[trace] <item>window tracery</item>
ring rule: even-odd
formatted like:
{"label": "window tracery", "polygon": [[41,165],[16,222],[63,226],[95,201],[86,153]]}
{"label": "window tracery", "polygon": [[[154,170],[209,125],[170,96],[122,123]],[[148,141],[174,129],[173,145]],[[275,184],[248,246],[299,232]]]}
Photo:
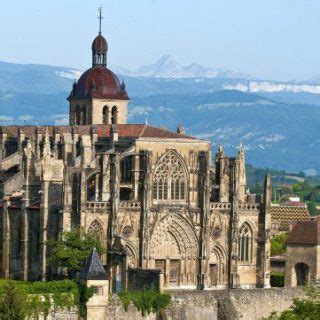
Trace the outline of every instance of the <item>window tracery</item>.
{"label": "window tracery", "polygon": [[102,240],[102,227],[100,223],[96,220],[94,220],[91,224],[88,229],[88,233],[94,234],[94,235],[98,237],[101,242]]}
{"label": "window tracery", "polygon": [[252,232],[250,226],[246,223],[241,227],[239,237],[239,260],[242,261],[247,261],[247,262],[251,261],[252,251]]}
{"label": "window tracery", "polygon": [[174,152],[170,151],[165,154],[159,161],[155,169],[153,181],[153,199],[158,200],[175,200],[179,201],[187,199],[186,198],[187,176],[184,168],[182,162]]}

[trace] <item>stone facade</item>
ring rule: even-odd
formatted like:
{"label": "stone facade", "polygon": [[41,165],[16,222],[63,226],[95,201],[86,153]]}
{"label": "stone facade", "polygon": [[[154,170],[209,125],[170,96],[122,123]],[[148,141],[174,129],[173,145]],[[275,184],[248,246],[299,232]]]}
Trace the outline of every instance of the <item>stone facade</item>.
{"label": "stone facade", "polygon": [[[52,237],[57,238],[61,232],[82,226],[86,231],[98,233],[105,247],[112,252],[122,252],[122,258],[115,264],[112,255],[101,257],[110,272],[111,288],[125,287],[125,276],[127,267],[163,270],[165,287],[195,288],[199,289],[268,287],[270,268],[270,220],[271,186],[270,177],[266,178],[264,196],[247,195],[244,148],[240,145],[237,157],[227,157],[221,146],[212,158],[210,142],[187,136],[182,128],[174,132],[142,124],[127,124],[127,108],[128,98],[124,86],[104,64],[99,65],[96,61],[75,84],[69,97],[70,105],[70,126],[59,127],[5,126],[0,128],[2,195],[0,223],[0,271],[4,277],[21,278],[25,280],[54,278],[61,271],[48,264],[49,253],[45,241]],[[96,51],[106,55],[107,44],[100,34],[93,43],[93,57]],[[104,113],[104,106],[117,107],[112,115]],[[16,184],[11,182],[19,175]]]}

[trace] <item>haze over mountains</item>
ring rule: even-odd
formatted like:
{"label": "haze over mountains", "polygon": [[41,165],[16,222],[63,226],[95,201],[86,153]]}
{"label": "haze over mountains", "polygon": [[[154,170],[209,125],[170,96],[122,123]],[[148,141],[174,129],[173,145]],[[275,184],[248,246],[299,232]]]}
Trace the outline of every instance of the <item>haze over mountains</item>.
{"label": "haze over mountains", "polygon": [[[243,140],[248,162],[258,167],[270,167],[295,171],[304,170],[310,173],[320,172],[320,135],[319,131],[320,117],[320,82],[318,76],[304,82],[293,81],[285,83],[258,79],[245,74],[238,73],[228,70],[205,67],[195,63],[184,67],[169,56],[164,56],[154,64],[141,67],[133,71],[118,67],[110,67],[125,81],[131,100],[129,117],[131,122],[145,122],[147,117],[149,123],[175,130],[180,123],[185,125],[187,133],[212,140],[214,151],[220,142],[229,154],[235,154],[237,145]],[[71,89],[73,81],[83,72],[72,68],[37,65],[23,65],[0,62],[0,124],[68,124],[68,104],[66,99]]]}

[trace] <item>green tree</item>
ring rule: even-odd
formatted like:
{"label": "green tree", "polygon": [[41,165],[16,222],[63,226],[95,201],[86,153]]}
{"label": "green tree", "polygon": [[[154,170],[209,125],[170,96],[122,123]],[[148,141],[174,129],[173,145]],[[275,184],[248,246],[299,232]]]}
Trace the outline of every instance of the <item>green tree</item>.
{"label": "green tree", "polygon": [[318,211],[316,207],[316,204],[314,202],[310,202],[307,204],[308,210],[311,216],[316,216],[318,215]]}
{"label": "green tree", "polygon": [[79,228],[74,230],[62,233],[58,240],[51,239],[48,241],[48,245],[50,252],[50,263],[54,263],[59,267],[66,269],[68,273],[69,278],[73,278],[77,273],[83,269],[85,262],[92,250],[94,246],[100,254],[104,251],[98,235],[93,233],[86,233],[83,229]]}
{"label": "green tree", "polygon": [[25,319],[26,312],[25,305],[25,301],[26,301],[24,293],[15,285],[13,281],[8,281],[4,287],[3,294],[0,300],[0,320],[21,320]]}
{"label": "green tree", "polygon": [[271,239],[271,256],[274,256],[284,254],[286,251],[286,240],[288,235],[285,233],[283,233],[276,236]]}

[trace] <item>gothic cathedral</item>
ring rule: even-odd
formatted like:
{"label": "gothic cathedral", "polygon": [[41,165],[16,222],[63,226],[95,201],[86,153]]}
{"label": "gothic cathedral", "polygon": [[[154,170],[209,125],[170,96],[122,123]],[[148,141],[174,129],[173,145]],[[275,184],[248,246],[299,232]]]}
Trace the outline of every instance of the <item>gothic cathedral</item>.
{"label": "gothic cathedral", "polygon": [[[270,178],[266,177],[264,195],[254,195],[247,192],[244,148],[240,145],[237,157],[227,157],[220,145],[216,154],[212,156],[210,142],[188,136],[182,126],[175,132],[144,124],[127,124],[129,98],[125,86],[107,66],[108,43],[100,32],[92,44],[92,67],[86,71],[74,85],[68,99],[70,105],[69,126],[0,126],[1,213],[0,218],[0,276],[32,280],[53,278],[62,271],[50,265],[47,239],[58,238],[61,232],[81,227],[86,231],[97,233],[108,251],[120,250],[124,257],[124,263],[112,269],[110,276],[113,281],[118,281],[127,268],[160,269],[164,272],[164,287],[196,288],[200,289],[265,287],[269,285],[270,268],[269,264],[270,246],[269,240],[271,191]],[[110,255],[104,254],[102,259],[105,266],[110,265]]]}

